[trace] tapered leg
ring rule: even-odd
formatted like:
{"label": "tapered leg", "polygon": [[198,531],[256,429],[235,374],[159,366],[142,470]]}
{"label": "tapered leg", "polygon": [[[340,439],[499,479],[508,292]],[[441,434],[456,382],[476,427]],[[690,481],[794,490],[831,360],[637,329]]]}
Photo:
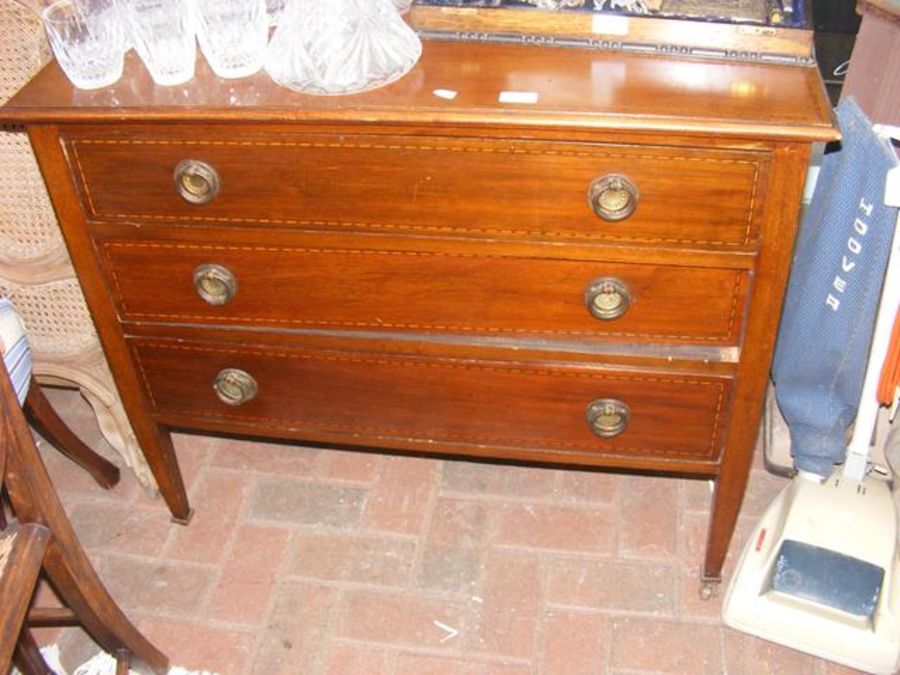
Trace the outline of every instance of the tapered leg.
{"label": "tapered leg", "polygon": [[150,404],[143,380],[133,361],[130,348],[118,327],[117,309],[105,286],[104,277],[83,212],[77,206],[80,195],[71,175],[69,159],[60,138],[58,125],[29,126],[28,134],[51,198],[63,227],[64,238],[74,266],[79,272],[79,280],[123,404],[136,439],[144,454],[175,522],[185,524],[190,520],[192,512],[168,429],[157,424],[150,412]]}
{"label": "tapered leg", "polygon": [[170,434],[167,428],[154,424],[145,436],[142,429],[136,432],[136,436],[147,454],[149,464],[159,486],[160,492],[172,515],[171,521],[180,525],[187,525],[192,518],[194,512],[189,503],[181,473]]}
{"label": "tapered leg", "polygon": [[721,583],[723,565],[732,538],[747,482],[748,469],[728,476],[720,476],[716,483],[708,532],[708,538],[702,578],[705,584]]}
{"label": "tapered leg", "polygon": [[44,437],[62,453],[89,473],[100,486],[108,489],[116,485],[120,479],[119,469],[110,462],[96,453],[78,438],[58,415],[49,402],[37,381],[32,377],[25,405],[27,413],[32,423]]}
{"label": "tapered leg", "polygon": [[723,564],[730,544],[747,484],[756,446],[772,358],[793,249],[803,185],[796,177],[804,174],[808,165],[810,149],[806,144],[780,147],[774,152],[765,202],[764,228],[760,235],[761,246],[757,254],[750,311],[741,348],[741,357],[736,371],[731,413],[724,437],[727,445],[722,454],[713,498],[703,575],[706,590],[710,588],[709,584],[721,581]]}

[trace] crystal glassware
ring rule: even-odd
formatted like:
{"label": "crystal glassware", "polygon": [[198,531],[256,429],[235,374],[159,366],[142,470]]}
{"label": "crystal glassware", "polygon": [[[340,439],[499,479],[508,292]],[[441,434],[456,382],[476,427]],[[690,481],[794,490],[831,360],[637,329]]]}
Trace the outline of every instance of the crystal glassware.
{"label": "crystal glassware", "polygon": [[121,77],[123,70],[125,43],[123,26],[114,0],[60,0],[46,7],[41,14],[44,27],[54,54],[62,70],[73,84],[79,89],[96,89],[112,85]]}
{"label": "crystal glassware", "polygon": [[281,15],[284,10],[288,0],[265,0],[266,3],[270,26],[277,26]]}
{"label": "crystal glassware", "polygon": [[249,76],[259,71],[263,66],[268,41],[269,21],[265,0],[195,0],[197,36],[203,53],[213,71],[221,78],[236,78]]}
{"label": "crystal glassware", "polygon": [[388,84],[405,75],[421,57],[422,46],[419,38],[400,16],[392,0],[289,0],[269,46],[266,61],[266,70],[275,82],[290,89],[306,93],[331,95],[356,93]]}
{"label": "crystal glassware", "polygon": [[120,5],[128,25],[134,46],[156,84],[166,86],[181,84],[191,79],[195,73],[196,53],[196,38],[192,8],[189,0],[120,0]]}

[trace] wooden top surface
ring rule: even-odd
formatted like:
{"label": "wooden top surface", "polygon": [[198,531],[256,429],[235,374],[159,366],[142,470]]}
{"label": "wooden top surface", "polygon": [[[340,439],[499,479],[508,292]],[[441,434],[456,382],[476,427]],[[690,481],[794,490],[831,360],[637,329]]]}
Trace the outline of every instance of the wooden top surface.
{"label": "wooden top surface", "polygon": [[[299,94],[277,85],[263,72],[237,81],[215,78],[200,55],[195,78],[183,86],[156,87],[136,55],[129,53],[123,78],[112,87],[93,91],[76,90],[53,61],[0,110],[0,123],[57,123],[120,120],[139,121],[372,122],[391,124],[442,123],[456,125],[507,126],[633,130],[758,138],[821,140],[836,138],[830,106],[816,68],[684,59],[584,49],[462,42],[425,41],[421,61],[409,74],[391,85],[360,94],[344,96],[315,96]],[[513,100],[524,98],[532,102],[500,102],[501,92],[513,92]]]}

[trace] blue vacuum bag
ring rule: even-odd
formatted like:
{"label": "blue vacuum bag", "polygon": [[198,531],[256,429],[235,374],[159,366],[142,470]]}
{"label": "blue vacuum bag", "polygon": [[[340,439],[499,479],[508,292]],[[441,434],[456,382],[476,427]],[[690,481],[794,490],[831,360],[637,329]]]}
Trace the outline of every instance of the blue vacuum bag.
{"label": "blue vacuum bag", "polygon": [[828,477],[836,463],[842,462],[846,453],[845,433],[858,407],[879,299],[896,220],[896,211],[884,204],[886,173],[898,162],[891,145],[873,133],[870,122],[851,97],[841,102],[836,111],[842,135],[839,149],[825,154],[812,202],[804,215],[796,246],[772,370],[777,402],[789,428],[795,468]]}

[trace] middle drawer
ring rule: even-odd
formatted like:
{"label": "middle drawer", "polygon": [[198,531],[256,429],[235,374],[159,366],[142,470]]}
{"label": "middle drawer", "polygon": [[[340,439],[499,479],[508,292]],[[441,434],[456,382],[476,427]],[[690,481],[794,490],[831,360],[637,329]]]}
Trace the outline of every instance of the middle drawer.
{"label": "middle drawer", "polygon": [[715,345],[737,345],[749,286],[746,270],[516,257],[493,254],[374,249],[232,245],[130,240],[99,242],[99,247],[123,321],[215,324],[290,329],[328,329],[455,334],[566,340],[604,339],[644,342],[661,341]]}

